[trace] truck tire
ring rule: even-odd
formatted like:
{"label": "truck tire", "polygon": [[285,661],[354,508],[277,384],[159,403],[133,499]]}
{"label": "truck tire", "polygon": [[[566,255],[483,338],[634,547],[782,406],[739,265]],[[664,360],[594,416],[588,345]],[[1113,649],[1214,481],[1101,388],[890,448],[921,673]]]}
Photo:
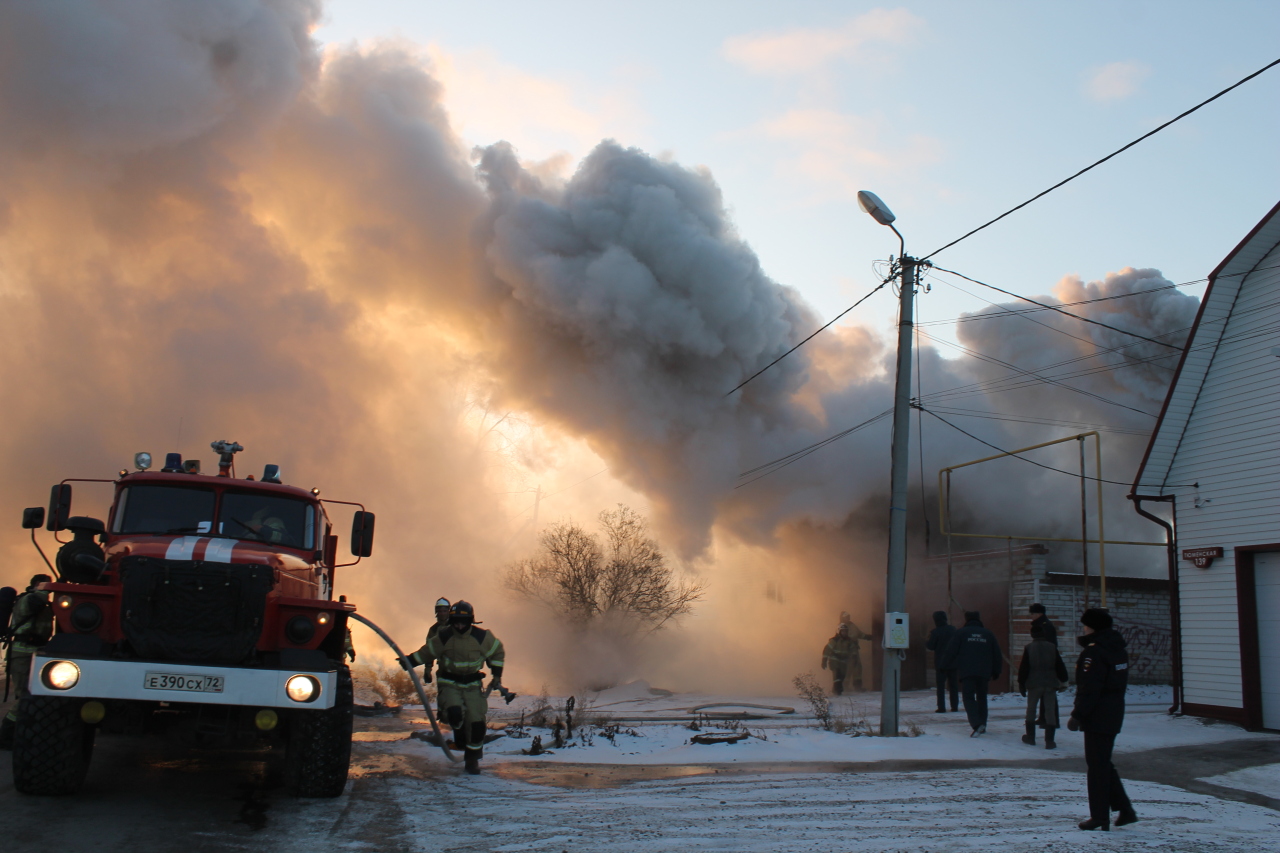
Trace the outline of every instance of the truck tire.
{"label": "truck tire", "polygon": [[84,723],[80,717],[81,701],[69,698],[42,696],[26,696],[21,700],[13,754],[13,775],[15,788],[24,794],[39,795],[61,795],[75,793],[81,788],[89,766],[94,744],[95,728]]}
{"label": "truck tire", "polygon": [[343,666],[338,672],[336,701],[333,708],[325,710],[292,712],[286,746],[285,779],[289,794],[300,797],[330,798],[340,796],[344,789],[349,769],[353,723],[353,686],[349,669]]}

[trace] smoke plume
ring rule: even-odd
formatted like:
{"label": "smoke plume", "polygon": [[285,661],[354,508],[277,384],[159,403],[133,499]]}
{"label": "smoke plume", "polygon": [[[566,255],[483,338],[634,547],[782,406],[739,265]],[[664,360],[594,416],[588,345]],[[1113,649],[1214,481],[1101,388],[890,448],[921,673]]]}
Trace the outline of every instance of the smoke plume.
{"label": "smoke plume", "polygon": [[[540,622],[499,593],[498,572],[534,534],[514,513],[530,485],[571,466],[610,472],[542,513],[572,511],[585,521],[617,500],[642,501],[670,552],[709,582],[710,601],[682,628],[690,638],[647,673],[775,688],[812,663],[841,608],[864,620],[879,606],[888,467],[887,419],[741,489],[740,473],[820,441],[889,407],[891,353],[875,331],[848,325],[821,336],[734,395],[725,393],[821,324],[797,292],[772,280],[735,230],[713,175],[605,140],[566,177],[527,162],[503,141],[472,151],[452,130],[427,60],[403,43],[321,48],[310,38],[323,9],[307,0],[106,4],[69,0],[57,3],[0,2],[0,339],[7,427],[0,439],[9,470],[0,516],[14,520],[62,477],[110,477],[140,449],[197,456],[216,437],[246,444],[242,466],[281,463],[289,482],[365,503],[380,514],[376,557],[339,575],[338,588],[400,637],[419,635],[437,595],[469,599],[512,646],[512,675],[554,678],[559,672],[539,657]],[[1158,346],[1048,313],[1015,315],[993,307],[959,326],[963,346],[1028,369],[1115,350],[1078,365],[1119,367],[1066,380],[1088,395],[1041,383],[1005,390],[1009,369],[966,355],[948,359],[926,338],[921,349],[923,396],[977,385],[976,393],[946,399],[970,410],[1150,429],[1168,379],[1172,362]],[[1052,296],[1062,302],[1141,292],[1072,309],[1109,324],[1179,343],[1196,305],[1153,270],[1123,270],[1098,283],[1062,278]],[[960,485],[965,523],[1019,526],[1041,536],[1069,527],[1075,493],[1051,472],[1005,463],[1021,490]],[[989,452],[978,442],[926,417],[925,472]],[[1001,448],[1065,434],[1061,426],[969,418],[966,429]],[[16,524],[3,528],[4,582],[21,584],[39,565]],[[1127,479],[1146,439],[1136,434],[1105,439],[1107,476]],[[810,650],[773,651],[764,626],[783,620],[815,624]],[[102,514],[108,487],[77,484],[76,512]],[[728,674],[707,664],[735,657],[755,663]],[[1116,526],[1137,524],[1113,499]],[[1044,282],[1028,279],[1017,290],[1040,293]]]}

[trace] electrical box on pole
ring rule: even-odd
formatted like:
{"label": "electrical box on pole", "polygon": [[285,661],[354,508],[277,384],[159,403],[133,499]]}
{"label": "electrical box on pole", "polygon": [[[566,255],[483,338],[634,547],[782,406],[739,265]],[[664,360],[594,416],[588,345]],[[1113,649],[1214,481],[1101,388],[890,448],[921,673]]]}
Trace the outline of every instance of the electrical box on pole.
{"label": "electrical box on pole", "polygon": [[890,612],[885,614],[885,635],[883,641],[884,649],[909,649],[909,614],[905,612]]}

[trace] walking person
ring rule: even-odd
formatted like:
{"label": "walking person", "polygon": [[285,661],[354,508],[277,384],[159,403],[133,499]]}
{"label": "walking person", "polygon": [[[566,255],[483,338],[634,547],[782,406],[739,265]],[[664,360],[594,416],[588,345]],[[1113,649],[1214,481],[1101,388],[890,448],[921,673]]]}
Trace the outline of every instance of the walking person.
{"label": "walking person", "polygon": [[1032,603],[1028,609],[1033,618],[1031,623],[1032,633],[1038,625],[1045,639],[1056,647],[1058,645],[1056,625],[1047,617],[1045,605],[1039,603]]}
{"label": "walking person", "polygon": [[944,713],[946,709],[946,693],[949,688],[951,712],[956,712],[959,708],[959,698],[957,676],[954,668],[946,669],[942,668],[942,660],[950,642],[957,630],[954,626],[949,624],[946,610],[933,613],[935,628],[931,630],[926,643],[926,649],[934,652],[936,686],[937,690],[937,713]]}
{"label": "walking person", "polygon": [[971,738],[985,733],[988,714],[988,704],[987,700],[989,683],[999,677],[1002,670],[1002,655],[996,635],[983,626],[978,611],[966,611],[965,616],[966,624],[956,632],[949,643],[942,661],[943,669],[956,669],[967,718],[972,730]]}
{"label": "walking person", "polygon": [[1124,716],[1128,671],[1128,657],[1123,636],[1113,628],[1113,619],[1105,609],[1088,609],[1080,617],[1086,633],[1077,639],[1082,648],[1075,670],[1076,692],[1075,704],[1067,725],[1071,731],[1084,731],[1084,739],[1090,818],[1077,824],[1080,829],[1110,831],[1110,811],[1120,812],[1113,824],[1118,827],[1136,822],[1138,818],[1111,759],[1116,736],[1121,730]]}
{"label": "walking person", "polygon": [[1021,741],[1029,745],[1036,745],[1035,733],[1038,718],[1045,729],[1045,749],[1056,749],[1055,734],[1059,724],[1059,714],[1057,691],[1067,683],[1068,673],[1057,647],[1047,640],[1041,625],[1033,623],[1031,627],[1032,642],[1026,646],[1019,667],[1017,680],[1020,694],[1027,699],[1025,726],[1027,730]]}

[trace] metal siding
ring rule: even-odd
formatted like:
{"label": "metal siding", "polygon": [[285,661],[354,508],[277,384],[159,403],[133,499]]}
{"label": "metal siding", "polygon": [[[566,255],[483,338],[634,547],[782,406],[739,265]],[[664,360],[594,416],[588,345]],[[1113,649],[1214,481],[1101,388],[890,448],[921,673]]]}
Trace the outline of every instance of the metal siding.
{"label": "metal siding", "polygon": [[[1203,369],[1189,416],[1178,410],[1186,422],[1173,460],[1163,466],[1165,447],[1153,448],[1154,468],[1166,467],[1168,489],[1178,492],[1179,549],[1222,546],[1227,553],[1207,570],[1180,563],[1184,696],[1187,703],[1243,708],[1238,604],[1234,547],[1280,542],[1280,378],[1280,360],[1269,353],[1280,340],[1280,270],[1264,270],[1244,278],[1233,295],[1236,309],[1221,336],[1222,340],[1210,363],[1208,351],[1189,355]],[[1280,251],[1273,248],[1260,267],[1280,265]],[[1205,321],[1226,315],[1225,299],[1211,313],[1207,307]],[[1180,484],[1199,483],[1199,493]],[[1209,502],[1194,507],[1196,496]]]}

